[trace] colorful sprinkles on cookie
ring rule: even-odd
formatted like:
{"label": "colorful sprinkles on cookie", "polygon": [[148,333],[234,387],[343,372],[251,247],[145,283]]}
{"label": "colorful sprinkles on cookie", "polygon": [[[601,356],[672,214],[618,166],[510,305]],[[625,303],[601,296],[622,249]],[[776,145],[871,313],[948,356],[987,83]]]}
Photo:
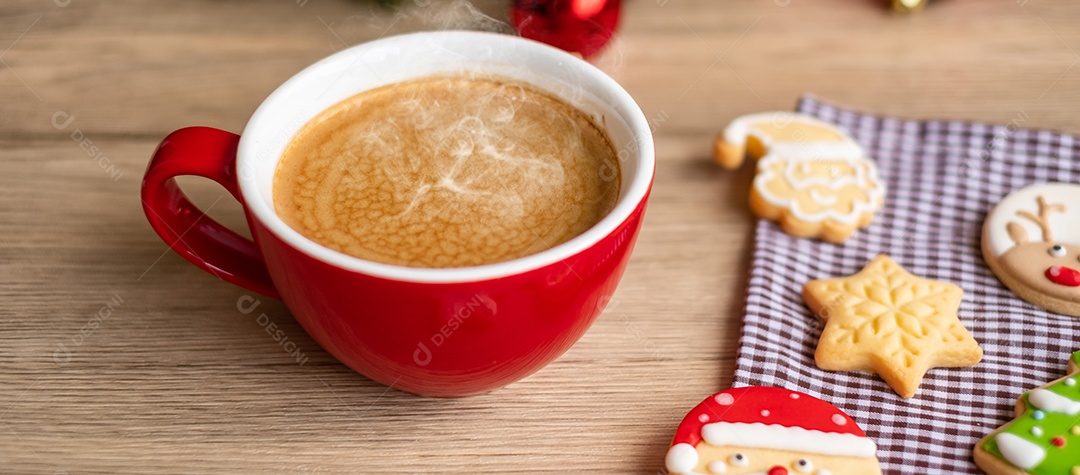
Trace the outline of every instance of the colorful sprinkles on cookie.
{"label": "colorful sprinkles on cookie", "polygon": [[775,387],[743,387],[720,392],[710,397],[691,410],[680,424],[666,458],[666,467],[672,475],[700,474],[835,475],[854,473],[869,475],[881,473],[876,456],[876,446],[850,417],[831,404],[805,394]]}
{"label": "colorful sprinkles on cookie", "polygon": [[1080,475],[1080,372],[1080,350],[1072,355],[1068,376],[1026,393],[1019,400],[1016,408],[1017,418],[993,432],[976,444],[975,457],[976,463],[989,474]]}

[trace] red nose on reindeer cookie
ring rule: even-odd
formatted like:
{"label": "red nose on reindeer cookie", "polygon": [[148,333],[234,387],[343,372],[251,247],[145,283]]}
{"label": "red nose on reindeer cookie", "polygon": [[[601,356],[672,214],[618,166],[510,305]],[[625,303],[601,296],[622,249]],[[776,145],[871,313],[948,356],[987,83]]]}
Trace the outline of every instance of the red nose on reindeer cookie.
{"label": "red nose on reindeer cookie", "polygon": [[1049,183],[1030,186],[1009,194],[989,213],[984,224],[982,239],[982,250],[987,263],[1001,281],[1022,299],[1049,310],[1067,315],[1080,316],[1080,184]]}
{"label": "red nose on reindeer cookie", "polygon": [[672,475],[706,474],[817,475],[833,475],[852,474],[869,475],[882,474],[875,455],[876,447],[851,418],[831,404],[805,394],[774,387],[745,387],[723,391],[710,397],[691,410],[680,424],[666,458],[666,467]]}

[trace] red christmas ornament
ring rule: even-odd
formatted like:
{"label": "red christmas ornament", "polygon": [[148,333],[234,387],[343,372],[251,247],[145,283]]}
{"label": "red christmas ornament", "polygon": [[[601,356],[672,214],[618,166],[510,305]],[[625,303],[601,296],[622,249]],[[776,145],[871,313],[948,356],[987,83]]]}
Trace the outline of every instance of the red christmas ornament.
{"label": "red christmas ornament", "polygon": [[570,52],[576,52],[587,58],[593,55],[609,42],[619,21],[620,0],[514,0],[511,18],[514,27],[521,36],[548,44]]}

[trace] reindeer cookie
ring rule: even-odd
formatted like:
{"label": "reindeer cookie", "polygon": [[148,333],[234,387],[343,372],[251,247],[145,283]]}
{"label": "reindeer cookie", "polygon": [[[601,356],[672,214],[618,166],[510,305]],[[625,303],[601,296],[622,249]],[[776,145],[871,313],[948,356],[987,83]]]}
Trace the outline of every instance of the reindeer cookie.
{"label": "reindeer cookie", "polygon": [[735,168],[741,165],[747,155],[758,160],[756,176],[751,187],[750,206],[753,212],[763,218],[778,222],[784,231],[794,236],[817,238],[836,244],[848,239],[857,229],[868,226],[883,203],[885,190],[872,160],[868,159],[859,144],[837,126],[806,115],[786,112],[771,112],[738,117],[717,138],[714,152],[716,161],[727,168]]}
{"label": "reindeer cookie", "polygon": [[991,211],[985,221],[982,236],[982,250],[986,262],[1000,280],[1022,299],[1051,311],[1073,316],[1080,316],[1080,184],[1049,183],[1030,186],[1011,193]]}
{"label": "reindeer cookie", "polygon": [[1014,420],[992,432],[976,444],[974,454],[975,463],[990,475],[1080,475],[1080,351],[1072,355],[1069,364],[1069,375],[1022,395],[1017,401]]}

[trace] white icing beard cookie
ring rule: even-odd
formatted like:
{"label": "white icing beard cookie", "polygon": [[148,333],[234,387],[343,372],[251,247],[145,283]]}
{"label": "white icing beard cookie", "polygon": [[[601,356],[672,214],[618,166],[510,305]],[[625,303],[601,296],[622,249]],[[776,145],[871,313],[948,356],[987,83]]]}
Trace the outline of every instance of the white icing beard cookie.
{"label": "white icing beard cookie", "polygon": [[1072,316],[1080,316],[1080,184],[1049,183],[1030,186],[1011,193],[990,212],[985,221],[982,236],[982,249],[985,260],[996,275],[1007,287],[1024,300],[1051,311]]}
{"label": "white icing beard cookie", "polygon": [[868,226],[884,201],[885,189],[873,161],[866,157],[860,145],[838,126],[806,115],[787,112],[769,112],[738,117],[716,138],[714,159],[728,169],[738,168],[747,156],[758,160],[756,176],[751,186],[750,207],[760,217],[777,222],[786,233],[799,237],[817,238],[839,244],[847,239],[858,229]]}

